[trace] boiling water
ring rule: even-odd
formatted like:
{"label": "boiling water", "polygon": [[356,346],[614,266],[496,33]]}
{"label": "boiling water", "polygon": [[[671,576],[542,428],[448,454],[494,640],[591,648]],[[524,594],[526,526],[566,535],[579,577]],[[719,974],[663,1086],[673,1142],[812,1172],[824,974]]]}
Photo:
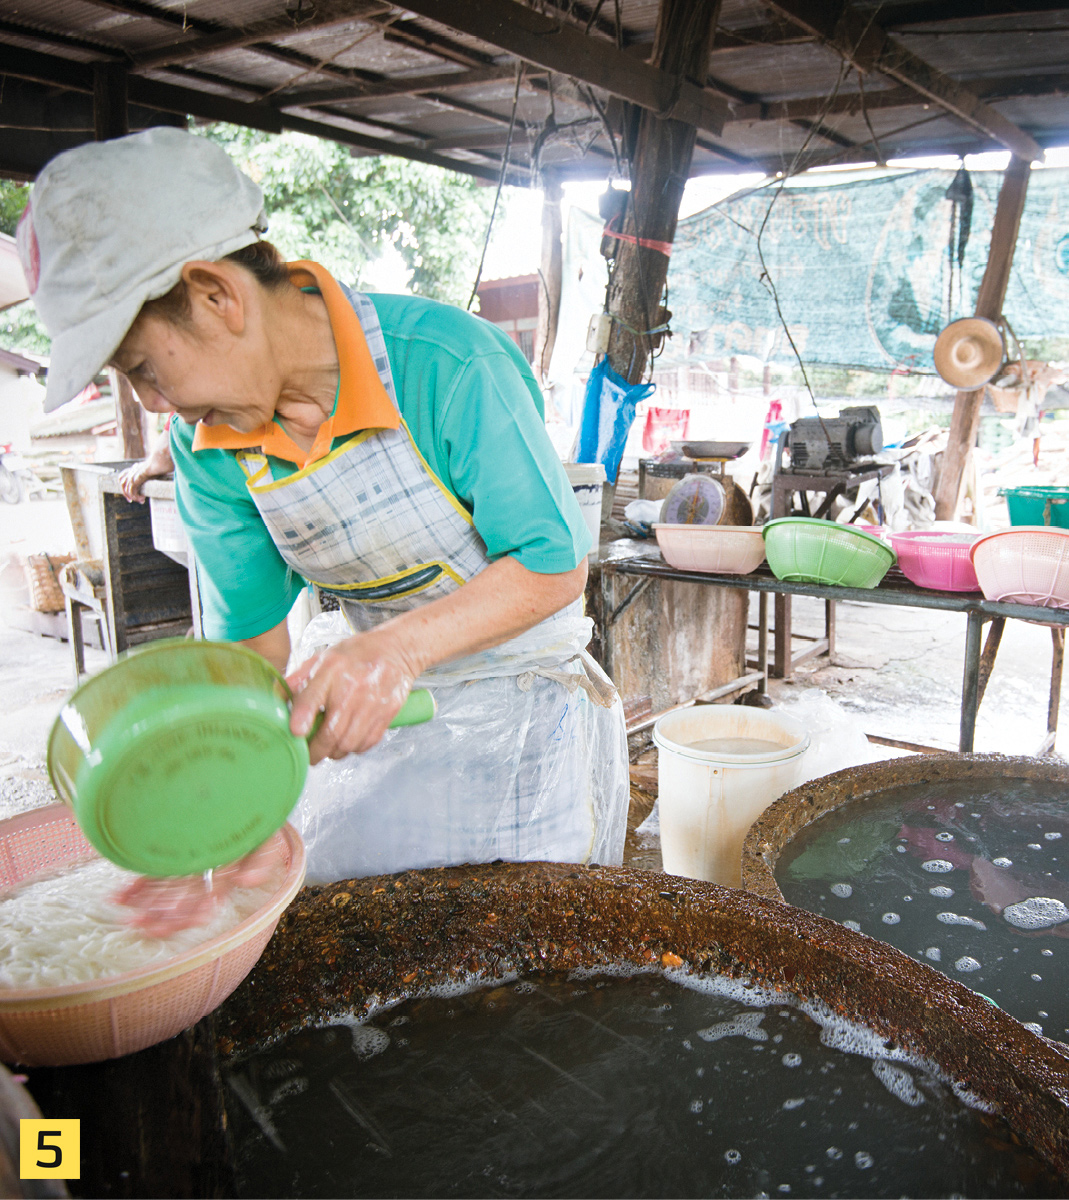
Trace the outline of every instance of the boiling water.
{"label": "boiling water", "polygon": [[862,1056],[892,1052],[872,1033],[833,1019],[820,1026],[798,1009],[726,980],[670,981],[659,974],[626,978],[549,978],[460,995],[410,1000],[363,1025],[306,1031],[227,1069],[228,1116],[243,1196],[1032,1196],[1064,1194],[1060,1183],[1012,1138],[1001,1120],[964,1106],[947,1086],[912,1062]]}
{"label": "boiling water", "polygon": [[977,990],[1036,1031],[1059,1040],[1069,1040],[1069,815],[1063,785],[1048,782],[993,779],[892,788],[876,797],[848,805],[807,826],[787,846],[776,867],[777,882],[790,903],[833,918],[888,943]]}
{"label": "boiling water", "polygon": [[746,755],[767,754],[784,750],[783,744],[768,739],[744,737],[713,737],[686,744],[688,748],[693,750],[734,755]]}

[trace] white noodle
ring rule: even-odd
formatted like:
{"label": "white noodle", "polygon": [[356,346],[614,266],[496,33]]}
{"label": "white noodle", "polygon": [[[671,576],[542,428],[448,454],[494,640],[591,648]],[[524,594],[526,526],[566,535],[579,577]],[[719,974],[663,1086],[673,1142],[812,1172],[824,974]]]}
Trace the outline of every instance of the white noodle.
{"label": "white noodle", "polygon": [[265,903],[280,884],[283,871],[281,864],[271,879],[258,887],[235,889],[215,909],[209,923],[158,939],[129,925],[132,910],[111,901],[114,894],[137,877],[104,859],[93,859],[47,876],[35,876],[0,899],[0,988],[35,988],[59,986],[107,978],[171,959],[233,928]]}

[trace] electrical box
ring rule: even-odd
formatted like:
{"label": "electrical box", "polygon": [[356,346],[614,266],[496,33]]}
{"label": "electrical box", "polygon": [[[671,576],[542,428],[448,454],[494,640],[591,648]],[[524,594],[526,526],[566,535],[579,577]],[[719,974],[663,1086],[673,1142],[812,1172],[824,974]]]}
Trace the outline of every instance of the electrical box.
{"label": "electrical box", "polygon": [[586,349],[596,354],[606,353],[608,349],[612,320],[609,313],[600,313],[591,317],[587,332]]}

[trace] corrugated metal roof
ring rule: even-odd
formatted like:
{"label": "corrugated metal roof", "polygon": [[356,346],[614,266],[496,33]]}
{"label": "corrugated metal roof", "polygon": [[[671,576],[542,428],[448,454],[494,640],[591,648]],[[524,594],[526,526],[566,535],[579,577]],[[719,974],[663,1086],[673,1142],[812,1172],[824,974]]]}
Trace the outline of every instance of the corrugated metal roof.
{"label": "corrugated metal roof", "polygon": [[[0,50],[32,51],[21,66],[9,53],[0,70],[22,80],[16,117],[7,120],[0,92],[0,127],[0,169],[25,174],[25,164],[48,152],[48,119],[27,120],[27,107],[39,91],[42,114],[57,85],[87,95],[85,64],[114,61],[130,67],[132,102],[173,113],[183,108],[201,118],[245,119],[263,128],[318,125],[363,153],[390,148],[494,178],[500,166],[506,124],[512,111],[516,58],[495,42],[494,0],[472,6],[488,19],[477,37],[434,18],[373,0],[91,0],[0,0]],[[772,169],[807,143],[807,161],[855,162],[876,157],[873,134],[883,158],[941,149],[961,153],[997,147],[998,141],[900,80],[870,71],[864,78],[865,94],[894,102],[843,111],[846,101],[859,92],[859,73],[797,23],[762,0],[724,0],[709,63],[707,90],[729,98],[731,110],[721,135],[699,132],[693,171],[738,170],[750,163]],[[880,24],[893,39],[933,67],[978,92],[987,104],[1046,144],[1069,143],[1069,10],[1034,0],[1023,13],[1017,0],[853,0],[856,9]],[[518,178],[526,177],[536,145],[572,174],[603,175],[613,158],[603,118],[619,133],[621,104],[601,89],[581,87],[527,64],[510,159]],[[620,0],[619,5],[586,0],[530,0],[530,8],[587,32],[592,55],[615,50],[617,10],[624,51],[641,62],[656,30],[658,0]],[[575,137],[545,129],[552,108],[558,126],[580,121]],[[138,91],[141,79],[169,86],[152,94]],[[256,105],[251,109],[223,108],[223,100]],[[576,148],[596,135],[583,158]]]}

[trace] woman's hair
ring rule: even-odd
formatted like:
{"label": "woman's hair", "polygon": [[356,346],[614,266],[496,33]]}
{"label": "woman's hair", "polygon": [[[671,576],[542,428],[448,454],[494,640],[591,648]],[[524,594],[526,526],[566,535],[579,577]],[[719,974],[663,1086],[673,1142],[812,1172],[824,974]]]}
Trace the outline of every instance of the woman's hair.
{"label": "woman's hair", "polygon": [[[249,245],[224,256],[221,261],[237,263],[251,274],[259,285],[270,292],[290,286],[290,278],[284,260],[274,245],[266,241],[257,241]],[[191,324],[192,310],[186,283],[181,279],[174,287],[161,297],[148,301],[143,305],[139,315],[151,314],[174,325],[188,328]]]}

